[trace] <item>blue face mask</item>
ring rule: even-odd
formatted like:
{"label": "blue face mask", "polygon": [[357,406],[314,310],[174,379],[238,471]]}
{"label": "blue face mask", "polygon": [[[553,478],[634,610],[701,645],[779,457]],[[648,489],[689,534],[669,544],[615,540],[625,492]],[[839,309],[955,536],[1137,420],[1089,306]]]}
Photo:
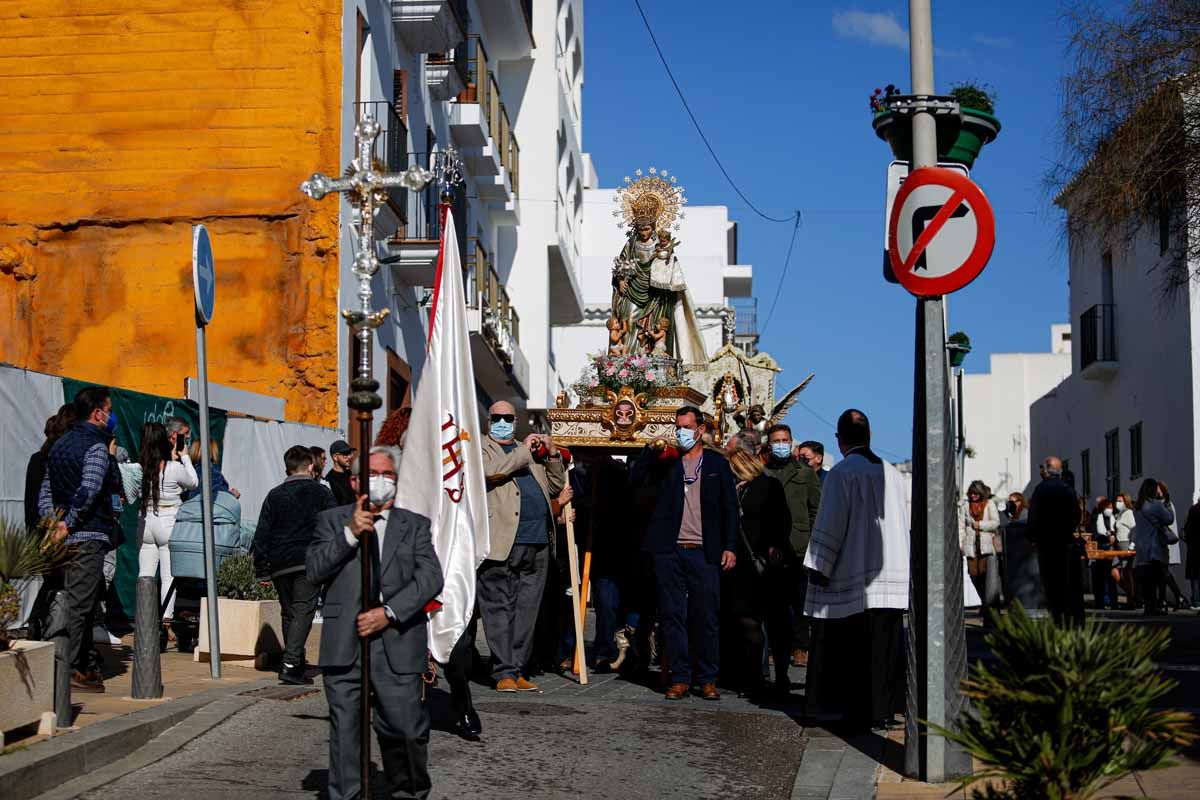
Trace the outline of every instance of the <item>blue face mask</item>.
{"label": "blue face mask", "polygon": [[781,461],[790,459],[791,455],[792,447],[790,442],[776,442],[771,444],[771,453],[774,458]]}
{"label": "blue face mask", "polygon": [[514,430],[514,423],[503,420],[499,420],[490,424],[490,434],[494,440],[505,441],[512,438]]}
{"label": "blue face mask", "polygon": [[696,442],[696,431],[692,429],[682,428],[676,428],[676,439],[681,449],[686,452],[693,448]]}
{"label": "blue face mask", "polygon": [[115,434],[118,422],[117,412],[113,411],[110,411],[106,425],[106,430],[111,434]]}

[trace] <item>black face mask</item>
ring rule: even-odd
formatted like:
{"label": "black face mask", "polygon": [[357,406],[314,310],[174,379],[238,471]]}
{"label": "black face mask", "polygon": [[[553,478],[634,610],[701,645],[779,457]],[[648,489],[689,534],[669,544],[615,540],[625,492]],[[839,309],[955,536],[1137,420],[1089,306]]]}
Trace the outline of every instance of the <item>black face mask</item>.
{"label": "black face mask", "polygon": [[1017,511],[1017,508],[1015,503],[1011,501],[1007,501],[1005,508],[1007,515],[1011,517],[1016,515]]}

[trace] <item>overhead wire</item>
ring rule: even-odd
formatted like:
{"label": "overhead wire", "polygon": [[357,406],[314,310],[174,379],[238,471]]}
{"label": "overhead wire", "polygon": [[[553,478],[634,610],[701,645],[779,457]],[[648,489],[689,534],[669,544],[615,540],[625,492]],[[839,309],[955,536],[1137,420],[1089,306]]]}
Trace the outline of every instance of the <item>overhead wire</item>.
{"label": "overhead wire", "polygon": [[795,217],[795,224],[793,228],[787,252],[777,287],[770,309],[764,322],[758,333],[760,337],[764,335],[772,317],[782,291],[795,244],[797,234],[802,222],[801,212],[797,211]]}

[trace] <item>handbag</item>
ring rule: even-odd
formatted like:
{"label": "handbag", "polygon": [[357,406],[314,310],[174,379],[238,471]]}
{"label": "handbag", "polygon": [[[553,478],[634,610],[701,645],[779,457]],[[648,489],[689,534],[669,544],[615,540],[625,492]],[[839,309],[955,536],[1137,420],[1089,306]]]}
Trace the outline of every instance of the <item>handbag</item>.
{"label": "handbag", "polygon": [[743,513],[741,504],[742,496],[744,490],[738,492],[739,532],[742,542],[750,556],[757,575],[761,576],[767,571],[767,563],[765,559],[756,553],[750,543],[740,522]]}
{"label": "handbag", "polygon": [[967,557],[967,567],[968,575],[973,578],[982,577],[986,575],[986,563],[985,558],[981,555],[980,542],[980,535],[978,531],[975,532],[975,550],[976,556]]}

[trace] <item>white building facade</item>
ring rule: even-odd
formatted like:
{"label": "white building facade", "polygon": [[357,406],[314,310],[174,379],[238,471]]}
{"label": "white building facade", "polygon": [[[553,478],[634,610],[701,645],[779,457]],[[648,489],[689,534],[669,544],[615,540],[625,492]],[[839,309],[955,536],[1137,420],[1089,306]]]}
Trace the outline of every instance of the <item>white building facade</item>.
{"label": "white building facade", "polygon": [[[727,341],[732,341],[735,334],[751,348],[758,339],[752,291],[752,266],[738,264],[737,223],[730,220],[725,206],[689,206],[676,237],[680,243],[675,253],[680,262],[707,354],[711,356]],[[579,378],[588,362],[588,355],[605,351],[608,339],[605,324],[611,312],[613,287],[611,281],[613,261],[626,243],[627,233],[613,216],[615,189],[590,188],[585,188],[580,282],[584,308],[581,321],[553,327],[553,346],[562,388],[567,388]],[[630,172],[639,165],[630,165]]]}
{"label": "white building facade", "polygon": [[[395,173],[415,164],[429,169],[451,147],[461,157],[464,179],[452,205],[464,275],[480,408],[502,399],[529,410],[548,408],[559,385],[550,344],[551,323],[582,320],[579,247],[586,162],[580,148],[583,65],[583,0],[345,0],[343,24],[341,168],[354,157],[354,128],[362,113],[369,111],[385,129],[376,144],[376,161]],[[411,385],[423,362],[428,325],[428,309],[442,231],[438,213],[438,187],[432,184],[419,194],[396,190],[376,220],[380,259],[386,263],[373,282],[376,307],[390,307],[391,317],[377,332],[373,363],[384,404],[376,416],[376,427],[389,412],[411,402]],[[342,199],[340,308],[356,307],[357,282],[352,273],[352,208]],[[339,395],[345,396],[357,353],[344,325],[339,325]]]}
{"label": "white building facade", "polygon": [[1025,492],[1031,478],[1030,431],[1030,406],[1071,374],[1071,325],[1051,325],[1049,351],[1044,353],[999,353],[991,355],[989,372],[964,374],[962,387],[964,432],[968,455],[964,463],[965,486],[976,480],[982,480],[998,498],[1016,491]]}
{"label": "white building facade", "polygon": [[[1141,481],[1149,476],[1168,483],[1178,511],[1182,514],[1194,499],[1200,473],[1196,381],[1200,356],[1200,287],[1193,279],[1169,297],[1160,292],[1161,270],[1167,269],[1177,249],[1167,226],[1150,219],[1127,244],[1119,234],[1093,229],[1070,240],[1070,309],[1073,341],[1071,374],[1031,406],[1031,467],[1049,454],[1062,457],[1076,477],[1076,488],[1091,498],[1123,491],[1135,496]],[[1192,275],[1200,264],[1187,265]],[[1070,214],[1069,195],[1064,204]]]}

